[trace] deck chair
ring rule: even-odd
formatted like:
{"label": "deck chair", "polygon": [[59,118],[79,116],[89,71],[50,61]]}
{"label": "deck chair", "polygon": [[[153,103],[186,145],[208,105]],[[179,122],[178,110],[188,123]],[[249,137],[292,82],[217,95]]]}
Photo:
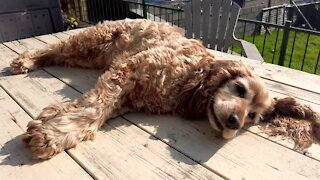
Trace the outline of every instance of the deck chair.
{"label": "deck chair", "polygon": [[230,0],[191,0],[190,2],[186,2],[184,8],[185,12],[186,24],[186,37],[190,38],[201,39],[204,45],[211,49],[220,51],[227,52],[232,45],[238,44],[241,46],[245,56],[251,59],[258,60],[262,62],[264,61],[262,57],[254,44],[248,42],[240,39],[237,39],[234,34],[235,29],[241,8],[238,4]]}

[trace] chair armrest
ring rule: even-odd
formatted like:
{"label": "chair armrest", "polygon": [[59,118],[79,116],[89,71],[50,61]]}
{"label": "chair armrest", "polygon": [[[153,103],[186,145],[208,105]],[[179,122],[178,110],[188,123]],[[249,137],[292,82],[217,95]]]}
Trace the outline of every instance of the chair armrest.
{"label": "chair armrest", "polygon": [[239,40],[241,44],[243,50],[246,57],[252,59],[260,61],[260,62],[264,62],[264,60],[260,53],[254,44],[251,43],[244,40]]}

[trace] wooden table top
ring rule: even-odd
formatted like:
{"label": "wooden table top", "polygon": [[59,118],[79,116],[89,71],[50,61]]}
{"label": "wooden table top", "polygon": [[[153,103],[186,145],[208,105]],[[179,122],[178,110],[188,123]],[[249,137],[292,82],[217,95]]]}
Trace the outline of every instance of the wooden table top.
{"label": "wooden table top", "polygon": [[[132,113],[107,121],[94,140],[81,143],[75,148],[66,151],[48,161],[38,161],[32,160],[30,150],[24,147],[19,137],[26,129],[27,122],[38,115],[45,106],[77,98],[83,93],[93,87],[100,72],[95,70],[73,69],[68,69],[60,67],[46,67],[25,75],[10,76],[8,72],[10,62],[21,53],[26,50],[44,48],[65,39],[82,30],[79,29],[4,43],[0,44],[0,111],[1,117],[0,124],[0,175],[1,179],[126,179],[282,179],[320,179],[320,144],[314,144],[305,152],[299,152],[294,149],[294,144],[286,139],[269,137],[260,130],[258,125],[244,129],[240,135],[229,141],[215,137],[212,129],[207,121],[189,121],[171,116],[148,115],[141,113]],[[252,66],[255,70],[264,80],[270,90],[271,96],[277,97],[292,96],[320,112],[320,77],[315,75],[271,64],[262,64],[257,61],[215,51],[209,50],[216,58],[223,59],[240,60]]]}

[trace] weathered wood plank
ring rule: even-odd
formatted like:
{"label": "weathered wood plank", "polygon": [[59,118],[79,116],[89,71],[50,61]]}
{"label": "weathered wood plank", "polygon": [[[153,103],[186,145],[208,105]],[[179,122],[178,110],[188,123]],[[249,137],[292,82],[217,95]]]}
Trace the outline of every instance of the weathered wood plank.
{"label": "weathered wood plank", "polygon": [[314,104],[320,105],[320,98],[319,94],[291,86],[280,83],[275,82],[271,80],[265,79],[264,80],[264,81],[269,90],[275,92],[288,96],[291,96],[301,100],[303,100],[311,103]]}
{"label": "weathered wood plank", "polygon": [[71,36],[61,32],[59,32],[57,33],[51,34],[54,36],[63,41],[64,40],[66,40]]}
{"label": "weathered wood plank", "polygon": [[9,41],[11,42],[6,42],[2,44],[11,49],[14,48],[14,51],[20,54],[27,50],[29,50],[18,41]]}
{"label": "weathered wood plank", "polygon": [[[19,105],[23,108],[30,114],[34,112],[40,113],[43,108],[51,104],[55,104],[59,102],[77,98],[81,95],[73,93],[76,92],[69,87],[67,87],[64,83],[60,83],[60,81],[41,70],[34,72],[24,75],[18,75],[12,76],[0,77],[1,82],[0,83],[3,88],[7,90],[10,95],[12,95],[12,98],[19,102]],[[26,124],[22,124],[21,126],[26,127]],[[22,84],[21,79],[25,79]],[[33,118],[35,118],[37,114],[34,114]],[[45,94],[42,92],[48,92]],[[52,96],[48,96],[49,93]],[[56,99],[59,98],[59,100]]]}
{"label": "weathered wood plank", "polygon": [[[17,55],[17,54],[12,51],[7,51],[7,47],[6,47],[2,44],[0,44],[0,49],[1,53],[2,51],[4,52],[0,54],[0,66],[3,67],[0,72],[1,72],[1,76],[7,75],[11,74],[9,70],[10,70],[8,62],[3,60],[4,59],[13,59],[18,56]],[[4,50],[6,51],[3,51]]]}
{"label": "weathered wood plank", "polygon": [[23,126],[32,119],[0,88],[0,114],[1,118],[0,125],[0,144],[1,148],[0,153],[0,175],[1,179],[31,179],[29,180],[38,179],[78,179],[92,179],[78,164],[65,153],[62,153],[55,158],[44,162],[33,160],[30,155],[30,150],[23,145],[19,136],[25,131],[26,126]]}
{"label": "weathered wood plank", "polygon": [[27,49],[31,49],[28,47],[33,47],[33,49],[44,49],[49,45],[45,43],[39,43],[39,40],[38,40],[34,38],[30,38],[26,39],[22,39],[17,41],[21,44],[20,45],[27,47]]}
{"label": "weathered wood plank", "polygon": [[[103,128],[102,132],[100,132],[95,140],[80,144],[77,149],[72,149],[70,150],[74,156],[82,162],[86,162],[85,165],[90,166],[94,166],[98,169],[107,169],[108,173],[101,171],[95,172],[95,175],[104,179],[139,179],[143,178],[152,179],[222,179],[192,160],[188,158],[174,149],[169,147],[165,144],[124,119],[119,117],[106,123]],[[77,150],[81,147],[81,151]]]}
{"label": "weathered wood plank", "polygon": [[[97,70],[81,69],[80,71],[76,68],[68,68],[60,67],[54,66],[56,67],[45,67],[44,69],[51,74],[55,75],[56,76],[57,75],[60,80],[78,90],[81,92],[85,92],[91,89],[95,84],[98,78],[98,76],[103,72],[99,70]],[[74,75],[78,73],[81,72],[81,78],[74,79]]]}
{"label": "weathered wood plank", "polygon": [[[309,169],[313,169],[319,165],[318,162],[296,153],[288,149],[253,135],[249,132],[245,132],[241,137],[246,136],[245,140],[231,140],[238,142],[235,144],[239,144],[244,147],[241,153],[248,159],[244,159],[244,161],[248,161],[252,167],[246,167],[237,166],[232,163],[237,161],[234,159],[229,162],[226,162],[225,167],[230,166],[234,167],[236,172],[244,172],[247,178],[251,176],[253,177],[258,175],[267,171],[274,174],[275,177],[279,177],[283,175],[290,176],[296,176],[295,171],[288,171],[287,173],[287,169],[293,169],[298,170],[302,166],[310,165],[308,161],[314,161],[313,167],[309,167]],[[216,166],[213,162],[217,162],[221,163],[217,159],[208,157],[200,159],[202,156],[194,152],[200,151],[199,149],[191,147],[187,150],[186,146],[190,145],[194,141],[199,141],[199,137],[203,133],[207,134],[211,134],[205,137],[208,139],[213,140],[212,135],[210,132],[211,129],[207,130],[207,133],[202,131],[209,126],[208,124],[199,126],[197,122],[193,124],[189,125],[184,122],[184,123],[175,124],[177,120],[172,120],[168,121],[161,127],[163,119],[160,124],[157,125],[158,121],[155,123],[152,119],[157,117],[147,118],[150,122],[144,121],[140,124],[141,116],[137,118],[129,116],[129,120],[135,121],[140,127],[145,128],[149,133],[153,134],[162,140],[166,140],[172,146],[187,154],[191,157],[196,159],[200,161],[210,161],[204,164],[216,171],[218,167],[219,173],[224,174],[230,174],[230,172]],[[58,73],[52,72],[60,68],[47,68],[48,71],[71,85],[71,86],[77,84],[78,88],[82,86],[81,84],[89,84],[84,82],[81,80],[81,83],[76,83],[79,79],[83,79],[78,75],[82,74],[80,69],[77,73],[75,69],[73,74],[66,73],[60,72]],[[179,138],[172,138],[175,134],[177,129],[182,132],[191,127],[192,127],[198,127],[195,129],[193,128],[192,133],[198,133],[198,139],[196,138],[191,141],[181,138],[184,140],[180,140],[180,135],[178,136]],[[253,153],[256,158],[251,158],[253,154],[246,154],[247,149],[243,146],[241,141],[244,141],[245,143],[250,142],[260,147],[261,143],[261,149],[257,148],[258,150]],[[276,153],[282,151],[289,155],[282,155],[282,161],[277,160],[272,160],[275,155],[271,153],[267,156],[258,153],[264,149]],[[260,170],[257,174],[252,173],[247,169],[255,168],[255,163],[262,168]],[[157,133],[160,127],[168,128],[168,133],[162,136]],[[218,145],[218,147],[211,144],[212,148],[223,149],[226,147],[219,147],[223,143],[218,139],[214,139]],[[297,163],[298,165],[293,168],[292,165],[285,163],[288,161],[292,161],[295,159],[300,159]],[[314,148],[315,157],[319,157],[319,146],[314,146],[310,149]],[[273,168],[268,166],[264,167],[265,162],[271,166],[276,167],[282,171],[273,172],[274,170]],[[279,144],[289,147],[293,145],[286,142],[282,140]],[[180,147],[176,145],[177,140],[183,144]],[[87,90],[90,86],[83,86],[82,90]],[[206,149],[209,147],[202,145],[206,143],[202,143],[201,148]],[[319,174],[312,174],[312,171],[309,172],[313,175],[308,177],[315,177]],[[239,177],[231,173],[230,177]],[[171,130],[168,127],[176,128],[175,131]],[[151,126],[155,129],[146,128],[150,126]],[[256,163],[256,159],[260,159]],[[166,119],[173,119],[170,117]],[[159,127],[157,129],[153,127]],[[188,136],[185,133],[184,136]],[[276,164],[272,164],[273,161]],[[268,170],[262,170],[266,168]],[[215,152],[214,154],[219,154]],[[69,76],[69,78],[65,77]],[[314,157],[313,152],[312,155]],[[262,159],[266,158],[266,160]]]}
{"label": "weathered wood plank", "polygon": [[44,35],[35,37],[36,39],[46,42],[48,44],[56,44],[60,42],[61,42],[61,40],[55,36],[54,36],[50,34],[46,34],[48,35]]}
{"label": "weathered wood plank", "polygon": [[[162,142],[154,139],[150,139],[150,135],[133,125],[128,124],[125,120],[119,118],[110,122],[103,131],[98,133],[98,139],[92,142],[88,142],[81,144],[76,148],[68,151],[69,153],[94,178],[107,179],[117,179],[130,178],[132,179],[146,177],[153,179],[191,178],[192,179],[220,179],[220,177],[190,159]],[[67,100],[80,96],[81,94],[66,85],[57,79],[53,78],[41,70],[25,75],[1,77],[1,86],[9,92],[11,97],[15,99],[33,118],[39,114],[43,108],[50,104]],[[5,51],[11,51],[2,47],[1,53]],[[11,59],[4,59],[3,61],[8,63]],[[127,167],[133,167],[128,170]]]}
{"label": "weathered wood plank", "polygon": [[265,174],[268,174],[267,179],[279,179],[280,177],[305,178],[316,179],[320,172],[316,172],[320,165],[319,161],[314,160],[308,157],[299,154],[291,150],[275,144],[267,140],[254,135],[249,132],[245,132],[228,142],[215,138],[208,122],[187,122],[179,118],[174,118],[170,116],[149,116],[140,114],[129,114],[124,117],[148,131],[153,133],[158,137],[162,139],[187,155],[231,179],[239,178],[252,179],[259,177],[263,178]]}
{"label": "weathered wood plank", "polygon": [[62,32],[69,35],[75,35],[79,33],[80,32],[84,31],[89,28],[91,28],[93,27],[90,27],[86,28],[80,28],[67,31]]}

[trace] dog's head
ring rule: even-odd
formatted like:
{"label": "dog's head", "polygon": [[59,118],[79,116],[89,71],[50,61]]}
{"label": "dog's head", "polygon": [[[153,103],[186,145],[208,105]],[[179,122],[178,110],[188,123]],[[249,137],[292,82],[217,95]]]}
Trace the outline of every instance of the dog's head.
{"label": "dog's head", "polygon": [[258,76],[251,72],[251,70],[246,67],[237,67],[238,74],[227,74],[230,72],[226,71],[228,78],[218,87],[210,98],[207,108],[208,118],[212,127],[217,130],[222,132],[223,137],[227,139],[234,137],[239,129],[243,127],[247,123],[256,124],[262,118],[262,114],[269,108],[270,104],[268,93],[268,91],[262,81]]}
{"label": "dog's head", "polygon": [[254,73],[252,69],[244,65],[240,62],[230,61],[217,61],[210,59],[203,59],[197,66],[197,70],[195,70],[188,81],[184,86],[180,95],[180,99],[178,107],[178,112],[184,116],[190,118],[201,118],[206,115],[209,120],[211,125],[215,130],[222,132],[223,137],[227,139],[234,137],[238,131],[240,129],[247,123],[257,123],[261,117],[262,113],[270,107],[270,101],[267,89],[261,79],[256,75]]}

